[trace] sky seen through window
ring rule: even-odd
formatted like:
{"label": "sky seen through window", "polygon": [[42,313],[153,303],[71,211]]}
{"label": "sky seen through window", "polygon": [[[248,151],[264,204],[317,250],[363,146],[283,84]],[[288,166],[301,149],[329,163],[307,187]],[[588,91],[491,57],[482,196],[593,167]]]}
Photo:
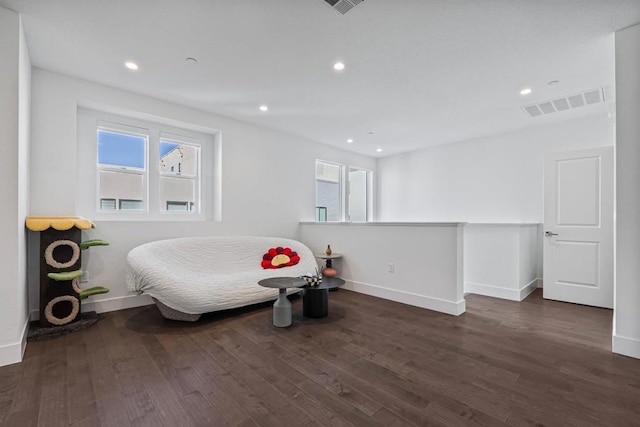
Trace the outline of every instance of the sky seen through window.
{"label": "sky seen through window", "polygon": [[[145,163],[146,137],[99,129],[98,132],[98,164],[141,169],[145,169]],[[180,144],[164,141],[160,141],[160,159],[175,148]]]}

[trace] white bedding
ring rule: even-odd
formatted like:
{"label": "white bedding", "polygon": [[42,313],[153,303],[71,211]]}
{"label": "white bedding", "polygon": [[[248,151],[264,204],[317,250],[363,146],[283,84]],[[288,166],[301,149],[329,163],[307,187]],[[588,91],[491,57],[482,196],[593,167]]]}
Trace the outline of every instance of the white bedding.
{"label": "white bedding", "polygon": [[[142,245],[130,251],[127,258],[127,284],[130,290],[148,295],[157,299],[169,307],[187,314],[199,314],[244,306],[277,298],[278,290],[259,286],[257,282],[265,278],[286,276],[293,277],[315,273],[317,263],[311,251],[303,244],[295,240],[266,237],[199,237],[173,239],[153,242]],[[261,265],[262,257],[271,247],[288,247],[299,254],[301,260],[296,265],[275,269],[263,269]]]}

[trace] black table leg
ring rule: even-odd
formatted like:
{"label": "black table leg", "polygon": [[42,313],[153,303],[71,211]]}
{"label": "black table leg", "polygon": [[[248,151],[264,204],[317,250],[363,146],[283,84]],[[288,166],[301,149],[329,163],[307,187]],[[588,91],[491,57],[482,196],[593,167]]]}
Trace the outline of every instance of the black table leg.
{"label": "black table leg", "polygon": [[328,289],[321,289],[305,288],[303,296],[303,316],[311,318],[320,318],[328,316]]}

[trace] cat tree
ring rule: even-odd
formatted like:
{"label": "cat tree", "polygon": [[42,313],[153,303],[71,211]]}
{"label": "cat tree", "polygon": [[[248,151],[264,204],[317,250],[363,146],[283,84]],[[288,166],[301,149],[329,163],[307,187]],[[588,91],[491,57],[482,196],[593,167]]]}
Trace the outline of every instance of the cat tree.
{"label": "cat tree", "polygon": [[80,287],[80,278],[83,273],[81,269],[82,261],[82,252],[93,246],[104,246],[110,243],[99,239],[94,239],[81,242],[82,231],[96,228],[90,220],[81,217],[43,216],[31,216],[26,218],[26,226],[29,230],[40,233],[40,294],[39,311],[40,315],[39,324],[30,330],[29,337],[48,335],[58,335],[80,329],[93,324],[98,320],[95,312],[81,313],[81,301],[92,295],[106,293],[108,289],[100,286],[84,289]]}

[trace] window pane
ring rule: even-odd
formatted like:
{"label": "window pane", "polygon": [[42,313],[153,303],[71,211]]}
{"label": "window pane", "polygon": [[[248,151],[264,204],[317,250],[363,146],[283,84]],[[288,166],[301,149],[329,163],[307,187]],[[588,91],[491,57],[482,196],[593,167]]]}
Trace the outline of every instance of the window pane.
{"label": "window pane", "polygon": [[165,211],[172,210],[181,210],[185,211],[189,209],[177,209],[178,205],[193,206],[191,211],[195,211],[197,206],[196,195],[196,179],[172,177],[170,176],[160,176],[160,202],[161,210]]}
{"label": "window pane", "polygon": [[142,211],[143,209],[143,201],[141,200],[133,200],[121,199],[119,202],[119,206],[120,210],[127,210]]}
{"label": "window pane", "polygon": [[349,220],[356,222],[367,222],[368,192],[368,172],[363,170],[350,169],[349,176],[349,202],[348,206],[349,210]]}
{"label": "window pane", "polygon": [[[145,201],[144,180],[144,176],[141,174],[125,172],[105,171],[100,171],[99,178],[99,198],[101,202],[101,209],[106,210],[115,209],[115,201],[130,200]],[[113,200],[113,208],[108,205],[103,205],[102,200]],[[118,209],[122,209],[122,203],[118,203]],[[142,207],[138,209],[145,208],[141,201]]]}
{"label": "window pane", "polygon": [[160,141],[160,172],[163,173],[187,176],[198,176],[198,161],[199,147],[168,141]]}
{"label": "window pane", "polygon": [[326,222],[327,220],[327,211],[326,207],[316,207],[316,222]]}
{"label": "window pane", "polygon": [[177,211],[188,212],[190,203],[186,202],[167,201],[166,210],[169,211]]}
{"label": "window pane", "polygon": [[100,199],[100,209],[103,210],[115,210],[116,208],[116,200],[114,199],[106,199],[102,198],[104,199]]}
{"label": "window pane", "polygon": [[342,221],[341,186],[341,166],[318,161],[316,163],[316,210],[318,218],[326,218],[325,221]]}
{"label": "window pane", "polygon": [[146,137],[98,129],[98,164],[141,169],[145,169],[145,163]]}

